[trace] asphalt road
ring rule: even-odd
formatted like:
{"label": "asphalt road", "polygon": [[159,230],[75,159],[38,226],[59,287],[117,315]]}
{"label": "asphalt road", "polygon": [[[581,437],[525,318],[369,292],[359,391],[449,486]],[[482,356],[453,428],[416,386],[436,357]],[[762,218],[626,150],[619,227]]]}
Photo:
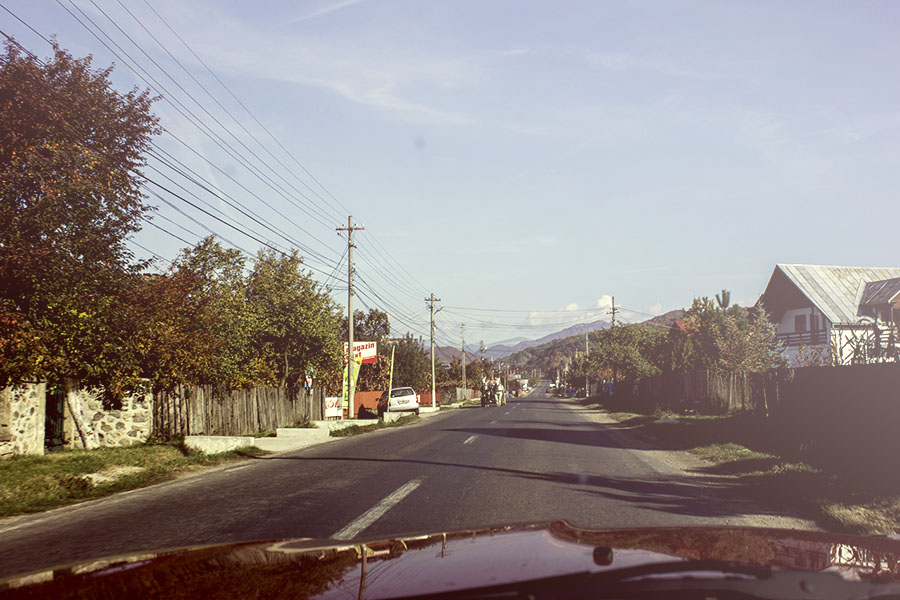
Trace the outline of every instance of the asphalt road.
{"label": "asphalt road", "polygon": [[332,441],[305,450],[255,459],[230,467],[78,505],[6,521],[0,527],[0,577],[111,555],[192,545],[289,537],[338,538],[373,538],[564,518],[593,527],[661,526],[714,524],[807,527],[811,524],[778,515],[778,511],[745,503],[727,478],[705,476],[685,454],[654,449],[602,415],[565,400],[547,397],[543,386],[524,399],[511,399],[507,406],[450,410],[413,425]]}

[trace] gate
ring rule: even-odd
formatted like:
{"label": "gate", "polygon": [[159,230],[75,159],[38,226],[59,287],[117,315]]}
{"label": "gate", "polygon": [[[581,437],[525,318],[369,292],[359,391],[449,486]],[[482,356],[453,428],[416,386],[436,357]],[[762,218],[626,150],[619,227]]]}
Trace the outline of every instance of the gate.
{"label": "gate", "polygon": [[64,385],[60,384],[48,384],[46,394],[45,442],[45,448],[50,450],[63,447],[64,443],[64,417],[66,394],[66,389]]}

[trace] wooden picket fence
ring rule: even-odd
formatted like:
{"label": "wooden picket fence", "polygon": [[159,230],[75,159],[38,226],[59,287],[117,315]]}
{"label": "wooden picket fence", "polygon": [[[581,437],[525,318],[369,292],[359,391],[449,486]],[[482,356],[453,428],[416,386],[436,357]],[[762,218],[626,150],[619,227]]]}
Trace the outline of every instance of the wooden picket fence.
{"label": "wooden picket fence", "polygon": [[231,390],[212,385],[185,386],[179,385],[174,390],[154,392],[153,397],[153,436],[158,439],[168,440],[189,435],[247,435],[315,420],[322,420],[324,413],[324,394],[322,390],[315,389],[310,392],[300,390],[292,396],[286,388],[259,387]]}

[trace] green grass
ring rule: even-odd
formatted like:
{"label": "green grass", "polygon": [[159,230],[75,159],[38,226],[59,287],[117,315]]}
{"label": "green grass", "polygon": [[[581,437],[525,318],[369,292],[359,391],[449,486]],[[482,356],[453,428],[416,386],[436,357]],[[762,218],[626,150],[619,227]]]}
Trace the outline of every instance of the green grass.
{"label": "green grass", "polygon": [[900,533],[900,483],[889,478],[867,475],[863,469],[856,473],[839,472],[828,469],[826,465],[811,464],[766,428],[766,422],[750,415],[703,415],[662,412],[651,415],[612,411],[607,415],[621,423],[623,428],[647,438],[666,448],[690,451],[710,464],[698,470],[704,474],[729,477],[739,487],[742,494],[761,503],[773,505],[815,521],[826,530],[873,535]]}
{"label": "green grass", "polygon": [[398,420],[386,424],[382,419],[377,423],[363,426],[355,425],[339,429],[334,429],[330,431],[330,437],[348,437],[371,432],[386,428],[399,427],[417,422],[421,419],[418,416],[413,414],[401,416]]}
{"label": "green grass", "polygon": [[[0,461],[0,516],[9,516],[42,511],[61,506],[137,488],[172,479],[181,473],[265,453],[255,448],[212,455],[192,451],[179,442],[151,443],[119,448],[103,448],[92,450],[63,450],[40,456],[16,456]],[[109,472],[118,467],[136,469],[111,481],[93,484],[86,475]]]}

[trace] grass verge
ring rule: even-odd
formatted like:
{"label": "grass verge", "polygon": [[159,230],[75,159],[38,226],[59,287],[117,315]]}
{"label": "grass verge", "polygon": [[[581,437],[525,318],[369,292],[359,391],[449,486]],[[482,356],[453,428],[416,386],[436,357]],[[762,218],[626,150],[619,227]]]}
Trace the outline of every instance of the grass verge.
{"label": "grass verge", "polygon": [[[862,468],[854,472],[839,472],[824,465],[807,462],[804,456],[785,450],[784,442],[766,430],[764,421],[749,415],[712,416],[708,415],[662,413],[651,415],[624,412],[608,411],[608,416],[621,423],[623,429],[637,433],[668,448],[688,451],[710,463],[697,471],[709,475],[729,477],[745,496],[763,504],[779,506],[815,521],[826,530],[871,535],[900,533],[900,481],[888,481],[876,471]],[[605,408],[601,400],[598,408]]]}
{"label": "grass verge", "polygon": [[398,420],[386,424],[382,419],[377,423],[363,426],[355,425],[339,429],[334,429],[330,431],[330,437],[348,437],[371,432],[386,428],[394,427],[398,427],[414,423],[419,421],[420,417],[413,414],[401,416]]}
{"label": "grass verge", "polygon": [[170,480],[182,473],[266,453],[254,448],[212,455],[196,452],[186,447],[180,442],[162,443],[151,443],[119,448],[101,448],[93,450],[62,450],[39,456],[16,456],[0,461],[0,517],[37,512]]}

